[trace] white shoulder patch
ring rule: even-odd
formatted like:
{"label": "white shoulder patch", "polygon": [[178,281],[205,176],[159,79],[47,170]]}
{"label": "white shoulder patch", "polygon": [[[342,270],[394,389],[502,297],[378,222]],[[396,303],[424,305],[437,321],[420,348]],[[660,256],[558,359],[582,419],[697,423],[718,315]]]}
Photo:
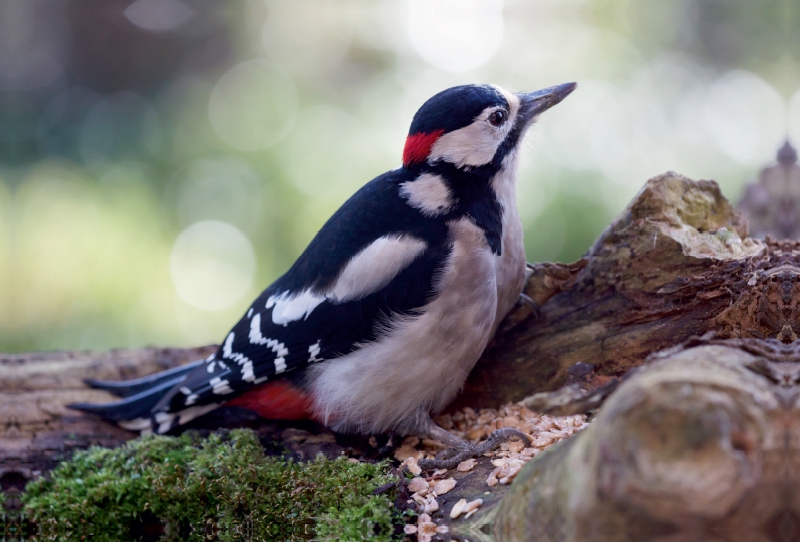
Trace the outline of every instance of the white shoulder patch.
{"label": "white shoulder patch", "polygon": [[398,274],[412,263],[426,248],[426,242],[410,236],[384,236],[376,240],[353,257],[341,272],[328,295],[334,302],[343,302],[360,299],[383,288]]}
{"label": "white shoulder patch", "polygon": [[[381,289],[418,257],[427,247],[426,242],[407,235],[388,235],[377,239],[349,260],[338,276],[334,284],[322,294],[307,290],[293,295],[288,291],[270,296],[267,301],[266,309],[273,308],[272,319],[274,324],[286,326],[290,322],[306,319],[320,304],[327,300],[337,303],[360,299]],[[256,314],[251,322],[250,339],[254,344],[264,344],[265,339],[260,333],[260,315]]]}
{"label": "white shoulder patch", "polygon": [[408,203],[413,207],[421,211],[423,215],[432,217],[449,211],[455,203],[451,193],[444,180],[441,176],[429,173],[424,173],[413,181],[408,181],[400,185],[400,194],[407,199]]}
{"label": "white shoulder patch", "polygon": [[325,300],[325,297],[314,293],[309,290],[305,290],[296,295],[290,295],[290,291],[286,291],[278,295],[274,295],[269,297],[266,304],[267,309],[273,308],[272,317],[273,324],[282,325],[286,325],[290,322],[307,318],[316,307]]}

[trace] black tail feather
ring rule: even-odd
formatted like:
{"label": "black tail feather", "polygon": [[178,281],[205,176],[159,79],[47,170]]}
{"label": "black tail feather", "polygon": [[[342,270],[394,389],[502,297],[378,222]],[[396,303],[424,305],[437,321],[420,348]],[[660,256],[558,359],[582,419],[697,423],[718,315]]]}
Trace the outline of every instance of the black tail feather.
{"label": "black tail feather", "polygon": [[205,360],[199,360],[194,362],[140,378],[136,379],[121,381],[107,381],[91,379],[84,380],[85,383],[92,388],[101,389],[119,397],[128,397],[139,394],[163,383],[167,381],[173,381],[178,377],[183,377],[197,367],[203,364]]}
{"label": "black tail feather", "polygon": [[93,414],[110,421],[123,421],[150,417],[153,408],[163,396],[174,386],[179,383],[186,377],[184,373],[176,377],[173,373],[171,380],[161,381],[155,386],[135,394],[130,395],[119,401],[101,404],[79,403],[67,405],[68,408]]}

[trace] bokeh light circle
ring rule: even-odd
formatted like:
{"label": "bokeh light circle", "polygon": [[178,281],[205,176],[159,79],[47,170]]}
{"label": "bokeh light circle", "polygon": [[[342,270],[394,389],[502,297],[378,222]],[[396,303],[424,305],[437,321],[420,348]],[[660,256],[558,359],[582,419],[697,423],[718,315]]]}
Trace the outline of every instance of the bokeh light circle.
{"label": "bokeh light circle", "polygon": [[744,165],[757,165],[775,153],[785,135],[786,125],[786,107],[784,98],[768,83],[756,75],[742,70],[736,70],[727,74],[714,83],[709,90],[706,98],[704,119],[706,128],[714,144],[734,160]]}
{"label": "bokeh light circle", "polygon": [[191,163],[176,175],[180,182],[178,189],[176,205],[177,216],[180,224],[186,225],[205,220],[216,220],[229,223],[245,231],[250,231],[259,221],[263,206],[261,181],[255,171],[244,162],[231,158],[214,160],[202,159]]}
{"label": "bokeh light circle", "polygon": [[504,28],[502,0],[409,0],[408,31],[412,46],[427,62],[440,69],[452,72],[462,72],[475,69],[489,62],[499,49],[503,39]]}
{"label": "bokeh light circle", "polygon": [[322,0],[304,0],[300,3],[293,0],[270,0],[268,12],[262,31],[262,42],[265,50],[270,58],[292,73],[304,75],[316,75],[332,69],[342,61],[349,52],[351,37],[342,21],[343,6],[339,3]]}
{"label": "bokeh light circle", "polygon": [[170,270],[173,283],[178,295],[188,304],[201,309],[212,311],[225,309],[240,301],[248,292],[253,282],[256,269],[255,253],[249,240],[241,231],[227,223],[219,221],[202,221],[189,226],[178,237],[172,249],[170,261]]}
{"label": "bokeh light circle", "polygon": [[262,60],[251,60],[236,65],[221,77],[212,91],[209,102],[209,115],[212,126],[217,135],[229,146],[242,151],[253,151],[262,150],[279,142],[291,128],[297,112],[297,98],[295,86],[290,76],[277,66]]}

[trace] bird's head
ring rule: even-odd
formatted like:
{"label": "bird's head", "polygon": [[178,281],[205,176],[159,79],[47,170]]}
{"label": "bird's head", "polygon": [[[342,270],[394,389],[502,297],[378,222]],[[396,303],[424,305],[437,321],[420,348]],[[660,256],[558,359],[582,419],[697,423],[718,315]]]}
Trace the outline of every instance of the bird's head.
{"label": "bird's head", "polygon": [[458,168],[473,168],[495,164],[498,168],[505,155],[514,150],[521,141],[526,130],[540,114],[562,100],[576,88],[576,83],[568,83],[528,93],[523,92],[514,94],[496,86],[488,85],[467,85],[450,88],[437,94],[425,102],[414,116],[403,152],[403,165],[408,168],[426,162],[433,164],[440,161],[452,164]]}

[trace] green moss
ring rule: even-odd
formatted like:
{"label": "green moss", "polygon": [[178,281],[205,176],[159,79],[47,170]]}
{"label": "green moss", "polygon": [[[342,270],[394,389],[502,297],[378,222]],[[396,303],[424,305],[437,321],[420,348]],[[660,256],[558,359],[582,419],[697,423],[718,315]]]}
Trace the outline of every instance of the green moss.
{"label": "green moss", "polygon": [[321,458],[302,464],[266,457],[255,434],[247,430],[235,430],[226,435],[213,435],[204,439],[190,433],[175,437],[153,436],[136,439],[117,449],[93,448],[76,454],[71,461],[62,463],[46,478],[29,484],[23,497],[24,514],[38,524],[42,534],[76,540],[87,537],[97,541],[135,540],[144,533],[163,526],[163,540],[306,540],[311,539],[388,541],[395,537],[395,524],[401,521],[392,504],[394,490],[377,496],[372,493],[377,487],[396,481],[388,472],[388,464],[349,463],[346,459],[329,460]]}

